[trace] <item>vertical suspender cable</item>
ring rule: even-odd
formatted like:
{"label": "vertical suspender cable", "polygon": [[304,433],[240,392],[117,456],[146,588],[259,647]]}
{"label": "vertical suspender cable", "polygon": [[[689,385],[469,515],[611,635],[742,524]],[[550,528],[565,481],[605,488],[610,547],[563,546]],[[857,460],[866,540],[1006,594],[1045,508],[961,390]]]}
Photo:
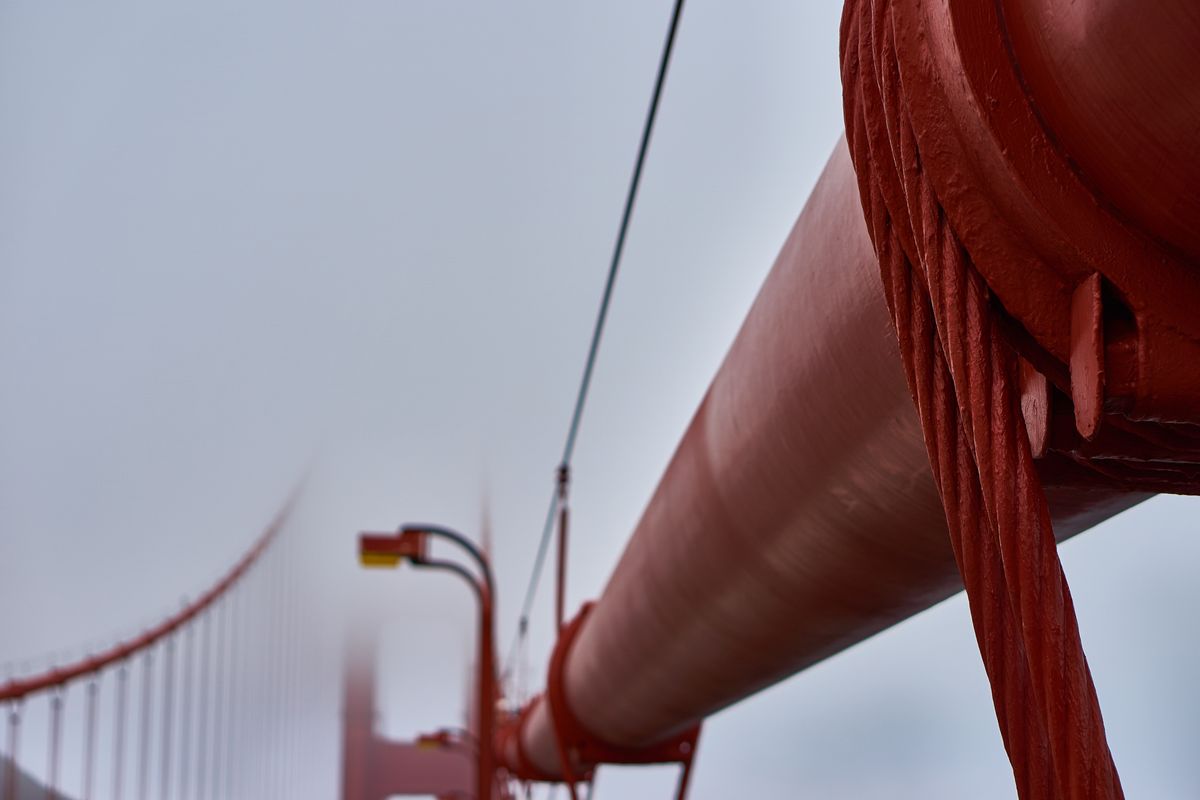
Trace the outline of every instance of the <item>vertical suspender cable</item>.
{"label": "vertical suspender cable", "polygon": [[290,699],[290,689],[293,665],[291,655],[291,646],[294,633],[292,629],[294,608],[291,595],[290,550],[284,549],[281,553],[282,587],[282,615],[280,653],[281,651],[280,692],[281,697],[280,778],[280,786],[281,798],[290,796],[290,776],[293,766],[290,761],[293,720]]}
{"label": "vertical suspender cable", "polygon": [[62,714],[65,691],[65,687],[59,686],[52,690],[50,696],[50,725],[47,782],[45,793],[46,800],[58,800],[58,785],[62,727]]}
{"label": "vertical suspender cable", "polygon": [[290,550],[282,548],[279,555],[281,563],[281,579],[280,670],[279,675],[280,715],[279,759],[280,767],[280,797],[290,797],[290,779],[293,766],[289,760],[292,728],[290,697],[290,686],[292,662],[290,650],[292,634],[291,629],[292,617],[290,560]]}
{"label": "vertical suspender cable", "polygon": [[139,708],[140,714],[138,795],[138,800],[148,800],[150,756],[150,746],[152,715],[153,669],[153,653],[152,649],[147,649],[143,658],[141,703]]}
{"label": "vertical suspender cable", "polygon": [[269,562],[263,565],[263,572],[260,582],[257,626],[255,636],[255,679],[257,686],[255,709],[255,736],[257,756],[253,765],[256,796],[266,798],[268,789],[269,725],[270,701],[269,684],[263,685],[269,670],[271,613],[272,608],[271,583],[271,571]]}
{"label": "vertical suspender cable", "polygon": [[200,658],[197,712],[196,790],[194,795],[197,800],[204,800],[206,787],[207,759],[208,688],[211,636],[211,609],[204,613],[202,625],[202,641],[200,651]]}
{"label": "vertical suspender cable", "polygon": [[245,575],[231,590],[230,602],[231,606],[230,635],[231,642],[228,667],[229,681],[229,690],[227,694],[227,708],[228,728],[224,742],[225,748],[225,775],[224,798],[234,797],[235,753],[235,740],[241,731],[242,715],[238,713],[238,704],[241,643],[240,637],[241,631],[240,619],[243,605],[242,598]]}
{"label": "vertical suspender cable", "polygon": [[254,792],[257,797],[266,798],[268,794],[269,768],[269,729],[270,707],[269,674],[271,629],[274,621],[272,617],[273,601],[272,592],[272,552],[267,554],[262,564],[258,590],[259,598],[255,604],[256,614],[254,638],[254,676],[256,701],[253,706],[254,722],[253,722],[256,757],[252,763]]}
{"label": "vertical suspender cable", "polygon": [[294,797],[297,793],[295,788],[299,773],[298,753],[301,737],[299,690],[300,665],[299,636],[298,592],[297,553],[293,546],[288,549],[289,555],[288,584],[289,588],[287,610],[289,616],[287,668],[288,676],[288,707],[289,711],[288,734],[288,797]]}
{"label": "vertical suspender cable", "polygon": [[127,701],[128,667],[127,663],[122,663],[118,669],[116,690],[117,694],[113,754],[114,752],[113,781],[113,800],[121,800],[123,788],[125,719]]}
{"label": "vertical suspender cable", "polygon": [[172,730],[173,726],[175,638],[171,637],[165,644],[162,711],[160,751],[161,755],[160,768],[160,800],[169,800],[170,784]]}
{"label": "vertical suspender cable", "polygon": [[273,554],[272,567],[273,573],[272,634],[270,648],[272,654],[271,663],[268,673],[272,690],[272,707],[269,739],[270,755],[269,790],[272,797],[282,797],[282,787],[281,782],[282,762],[279,744],[281,740],[282,720],[282,701],[278,677],[282,669],[282,653],[283,639],[282,635],[283,611],[283,572],[277,540]]}
{"label": "vertical suspender cable", "polygon": [[[269,679],[271,650],[270,644],[274,620],[272,615],[273,603],[272,563],[269,559],[262,566],[259,591],[260,598],[256,604],[257,617],[254,638],[255,664],[254,677],[257,701],[254,705],[256,756],[253,764],[255,793],[257,797],[267,798],[269,793],[269,727],[271,700]],[[267,554],[270,559],[274,554]]]}
{"label": "vertical suspender cable", "polygon": [[271,560],[267,566],[264,578],[264,604],[263,608],[265,627],[261,639],[262,653],[259,679],[266,682],[263,697],[261,726],[262,734],[262,771],[260,777],[263,797],[269,798],[273,796],[273,752],[274,703],[273,682],[275,655],[274,644],[278,621],[277,617],[276,572],[274,556],[272,551]]}
{"label": "vertical suspender cable", "polygon": [[95,675],[88,680],[84,739],[84,761],[83,766],[81,800],[92,800],[93,789],[95,738],[98,708],[99,676]]}
{"label": "vertical suspender cable", "polygon": [[284,616],[282,652],[283,662],[282,682],[283,706],[283,739],[281,751],[281,763],[283,770],[282,792],[285,797],[293,796],[292,788],[296,770],[296,765],[293,759],[296,736],[296,709],[294,701],[294,689],[296,674],[296,661],[294,651],[296,636],[296,611],[294,589],[295,574],[293,570],[294,552],[288,547],[284,561]]}
{"label": "vertical suspender cable", "polygon": [[[294,569],[293,637],[292,642],[294,668],[292,686],[293,699],[292,704],[295,713],[294,732],[294,757],[297,767],[309,763],[303,759],[308,727],[306,723],[305,681],[313,662],[305,653],[305,643],[309,640],[302,637],[311,630],[303,624],[303,608],[300,603],[303,597],[304,575],[302,570],[303,552],[298,544],[295,546],[297,563]],[[302,781],[302,775],[298,770],[295,777],[296,782]]]}
{"label": "vertical suspender cable", "polygon": [[195,626],[192,622],[186,627],[183,660],[180,726],[180,759],[179,800],[187,800],[191,747],[192,717],[192,689],[195,655]]}
{"label": "vertical suspender cable", "polygon": [[6,766],[4,800],[18,800],[16,794],[17,788],[18,752],[21,717],[20,700],[12,701],[8,716],[8,733],[7,754],[8,760]]}
{"label": "vertical suspender cable", "polygon": [[275,657],[274,644],[278,624],[277,615],[278,610],[275,553],[274,549],[270,555],[270,561],[264,566],[263,609],[265,628],[261,635],[260,681],[265,681],[260,724],[261,732],[262,764],[259,779],[262,788],[261,795],[266,798],[273,797],[273,753],[274,700],[273,681]]}
{"label": "vertical suspender cable", "polygon": [[213,744],[211,779],[215,795],[220,784],[223,732],[222,728],[224,707],[223,702],[226,676],[224,668],[225,658],[228,609],[228,595],[221,599],[219,606],[214,608],[211,613],[216,614],[216,650],[214,674],[214,695]]}
{"label": "vertical suspender cable", "polygon": [[254,747],[254,758],[245,759],[246,781],[254,797],[265,797],[265,759],[261,750],[265,737],[266,697],[260,685],[262,678],[267,650],[264,644],[264,617],[269,611],[269,598],[267,592],[269,573],[267,564],[261,560],[256,566],[256,581],[253,602],[248,604],[254,615],[247,621],[247,654],[248,665],[247,676],[249,683],[246,695],[254,701],[246,705],[248,740]]}

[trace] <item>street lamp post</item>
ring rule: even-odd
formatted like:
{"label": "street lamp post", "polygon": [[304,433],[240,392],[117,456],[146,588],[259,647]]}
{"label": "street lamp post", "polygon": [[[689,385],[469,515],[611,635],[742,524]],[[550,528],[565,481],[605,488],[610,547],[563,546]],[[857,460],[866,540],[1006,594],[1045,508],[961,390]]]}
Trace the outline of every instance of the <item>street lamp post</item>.
{"label": "street lamp post", "polygon": [[[360,561],[367,567],[396,567],[407,558],[415,567],[441,569],[458,575],[465,580],[475,593],[479,603],[479,669],[478,689],[479,739],[477,773],[477,800],[493,800],[494,766],[494,737],[496,694],[494,643],[494,581],[488,559],[471,540],[454,530],[437,525],[407,524],[395,534],[360,533],[359,547]],[[428,554],[428,537],[437,537],[451,541],[467,551],[479,567],[481,579],[456,562],[432,558]]]}

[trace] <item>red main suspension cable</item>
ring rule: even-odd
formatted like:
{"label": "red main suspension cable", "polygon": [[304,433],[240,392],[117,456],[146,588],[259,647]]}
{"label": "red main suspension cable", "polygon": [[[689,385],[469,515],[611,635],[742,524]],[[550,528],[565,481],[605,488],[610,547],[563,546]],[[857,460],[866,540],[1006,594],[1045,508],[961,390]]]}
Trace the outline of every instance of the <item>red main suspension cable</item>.
{"label": "red main suspension cable", "polygon": [[[212,587],[182,609],[140,635],[75,662],[34,675],[10,678],[0,686],[0,707],[7,711],[7,764],[0,782],[0,800],[16,800],[22,704],[31,694],[48,694],[49,716],[45,797],[49,800],[59,797],[65,719],[64,705],[69,686],[77,681],[86,687],[82,740],[81,800],[93,798],[99,714],[100,681],[105,670],[115,668],[116,676],[111,749],[111,798],[123,800],[127,768],[136,768],[136,798],[143,800],[151,795],[152,755],[156,745],[159,749],[159,792],[165,798],[171,789],[175,696],[175,635],[182,633],[185,637],[180,726],[179,795],[185,800],[193,789],[203,798],[209,776],[215,782],[231,769],[232,748],[221,735],[231,720],[226,715],[225,684],[233,679],[225,671],[227,647],[232,647],[225,623],[218,632],[218,651],[214,660],[207,645],[202,655],[201,700],[193,709],[192,699],[195,662],[193,622],[203,618],[206,633],[211,630],[213,608],[233,589],[275,541],[299,494],[299,485],[274,519],[243,556]],[[155,649],[160,643],[164,649],[162,672],[161,738],[154,744]],[[137,689],[138,729],[130,732],[130,688]],[[134,660],[141,656],[138,687],[129,686]],[[138,737],[135,753],[126,752],[126,738],[132,733]],[[196,787],[189,780],[193,755],[196,761]],[[230,614],[228,602],[220,607],[222,624]],[[211,760],[208,756],[210,731],[213,739]],[[200,752],[192,753],[193,738]],[[210,691],[215,696],[209,709]]]}
{"label": "red main suspension cable", "polygon": [[54,668],[36,676],[14,679],[0,686],[0,702],[15,700],[30,694],[60,686],[95,673],[120,662],[150,647],[181,628],[206,610],[238,580],[267,548],[283,526],[297,496],[296,492],[252,547],[229,572],[206,592],[180,611],[138,636],[114,646],[108,650],[66,666]]}

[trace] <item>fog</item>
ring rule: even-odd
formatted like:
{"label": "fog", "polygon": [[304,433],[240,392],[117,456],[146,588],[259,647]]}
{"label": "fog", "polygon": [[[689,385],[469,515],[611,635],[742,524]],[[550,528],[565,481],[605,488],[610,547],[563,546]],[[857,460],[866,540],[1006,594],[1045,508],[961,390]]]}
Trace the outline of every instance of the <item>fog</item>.
{"label": "fog", "polygon": [[[478,532],[485,505],[492,521],[502,647],[512,640],[588,341],[670,10],[668,3],[226,2],[69,4],[0,0],[0,502],[0,656],[10,675],[65,661],[148,626],[203,590],[243,552],[305,475],[305,488],[289,526],[307,634],[308,713],[300,723],[312,746],[299,796],[335,796],[340,628],[348,617],[382,620],[381,725],[396,737],[462,721],[474,615],[470,595],[447,579],[410,571],[364,574],[354,563],[354,533],[418,519]],[[688,3],[576,453],[568,608],[597,595],[842,129],[837,48],[840,3],[693,3]],[[964,600],[959,596],[711,719],[702,737],[691,797],[1013,798],[1012,782]],[[1200,797],[1197,585],[1190,575],[1200,556],[1195,500],[1162,497],[1117,517],[1061,548],[1113,749],[1129,797]],[[601,770],[597,797],[669,797],[674,768]],[[540,688],[551,641],[551,591],[544,583],[530,630],[528,690]]]}

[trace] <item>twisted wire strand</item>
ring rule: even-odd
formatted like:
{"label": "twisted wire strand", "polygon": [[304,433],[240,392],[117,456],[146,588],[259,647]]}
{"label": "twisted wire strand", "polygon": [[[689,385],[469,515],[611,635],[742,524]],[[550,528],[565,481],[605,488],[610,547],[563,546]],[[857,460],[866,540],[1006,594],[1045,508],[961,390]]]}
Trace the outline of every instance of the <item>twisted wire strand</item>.
{"label": "twisted wire strand", "polygon": [[1084,654],[1070,592],[1059,561],[1046,498],[1036,472],[1016,388],[1016,354],[1003,337],[985,283],[955,235],[922,168],[921,156],[904,101],[888,0],[850,0],[843,19],[843,73],[848,137],[870,232],[879,259],[887,300],[897,331],[909,385],[917,405],[934,474],[946,512],[953,550],[967,593],[980,652],[991,683],[997,717],[1020,798],[1120,798],[1124,796],[1106,740],[1096,692]]}

